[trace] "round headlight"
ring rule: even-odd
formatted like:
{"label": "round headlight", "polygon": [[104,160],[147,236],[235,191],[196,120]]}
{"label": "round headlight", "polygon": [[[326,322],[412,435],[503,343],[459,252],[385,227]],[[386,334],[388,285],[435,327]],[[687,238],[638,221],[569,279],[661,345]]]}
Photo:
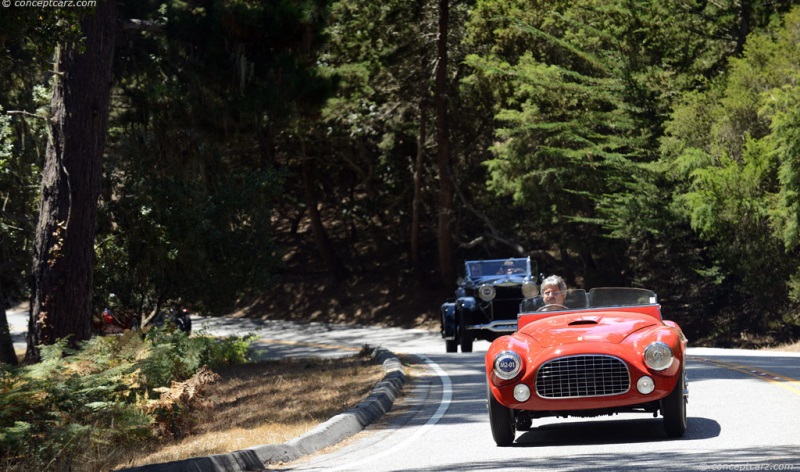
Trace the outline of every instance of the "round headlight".
{"label": "round headlight", "polygon": [[513,392],[514,399],[520,402],[525,402],[530,398],[531,394],[530,388],[524,384],[519,384],[514,387]]}
{"label": "round headlight", "polygon": [[662,342],[654,342],[645,349],[644,356],[644,361],[648,367],[656,371],[664,370],[671,366],[674,358],[672,351],[668,345]]}
{"label": "round headlight", "polygon": [[522,284],[522,293],[524,298],[532,298],[538,295],[539,290],[537,285],[533,281],[527,280]]}
{"label": "round headlight", "polygon": [[645,395],[649,394],[653,392],[655,388],[655,384],[652,378],[648,376],[644,376],[640,378],[636,382],[637,389],[640,393]]}
{"label": "round headlight", "polygon": [[496,356],[493,364],[495,375],[501,379],[506,380],[510,380],[516,377],[522,369],[522,363],[519,355],[512,351],[503,351]]}
{"label": "round headlight", "polygon": [[488,302],[494,299],[496,294],[496,291],[494,287],[490,285],[481,285],[478,290],[479,296],[481,299]]}

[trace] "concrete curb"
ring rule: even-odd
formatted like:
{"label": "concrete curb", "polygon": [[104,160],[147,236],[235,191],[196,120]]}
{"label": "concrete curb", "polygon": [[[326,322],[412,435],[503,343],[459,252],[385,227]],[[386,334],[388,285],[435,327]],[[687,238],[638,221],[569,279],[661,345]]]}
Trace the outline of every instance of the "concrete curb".
{"label": "concrete curb", "polygon": [[247,472],[267,470],[265,464],[292,461],[327,447],[334,445],[359,432],[391,409],[394,402],[406,381],[406,377],[401,363],[394,354],[384,348],[376,348],[371,355],[382,363],[385,376],[376,385],[366,399],[354,408],[334,417],[305,434],[282,444],[257,446],[225,454],[219,454],[164,463],[147,465],[118,470],[129,472]]}

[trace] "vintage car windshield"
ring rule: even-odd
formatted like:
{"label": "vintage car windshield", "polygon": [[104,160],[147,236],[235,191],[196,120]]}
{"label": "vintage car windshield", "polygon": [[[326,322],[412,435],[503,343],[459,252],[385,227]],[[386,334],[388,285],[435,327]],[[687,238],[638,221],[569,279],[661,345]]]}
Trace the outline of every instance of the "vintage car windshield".
{"label": "vintage car windshield", "polygon": [[500,275],[514,275],[527,276],[531,274],[531,262],[529,258],[511,258],[507,259],[470,261],[466,262],[467,276],[471,278]]}
{"label": "vintage car windshield", "polygon": [[594,288],[588,291],[581,289],[575,289],[564,291],[564,301],[560,304],[545,305],[541,297],[536,297],[523,300],[520,306],[520,313],[531,313],[539,311],[543,308],[547,311],[577,310],[582,309],[609,307],[618,307],[648,305],[657,303],[657,297],[655,292],[646,289],[609,287],[611,288]]}
{"label": "vintage car windshield", "polygon": [[591,289],[587,295],[588,304],[590,308],[603,307],[613,307],[632,306],[656,304],[657,300],[656,293],[650,290],[635,288],[620,288],[612,287],[610,288],[597,288]]}

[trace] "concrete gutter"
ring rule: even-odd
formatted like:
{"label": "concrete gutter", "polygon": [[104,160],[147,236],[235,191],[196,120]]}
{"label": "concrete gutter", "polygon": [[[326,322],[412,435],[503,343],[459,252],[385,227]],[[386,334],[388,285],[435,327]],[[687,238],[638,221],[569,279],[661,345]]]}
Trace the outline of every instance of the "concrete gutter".
{"label": "concrete gutter", "polygon": [[282,444],[257,446],[225,454],[219,454],[164,463],[147,465],[118,470],[129,472],[247,472],[267,470],[266,465],[281,462],[289,462],[327,447],[334,445],[359,432],[392,408],[394,402],[406,381],[406,377],[401,363],[394,354],[384,348],[378,348],[373,351],[373,358],[377,358],[383,365],[384,377],[376,385],[366,399],[354,408],[334,417],[305,434]]}

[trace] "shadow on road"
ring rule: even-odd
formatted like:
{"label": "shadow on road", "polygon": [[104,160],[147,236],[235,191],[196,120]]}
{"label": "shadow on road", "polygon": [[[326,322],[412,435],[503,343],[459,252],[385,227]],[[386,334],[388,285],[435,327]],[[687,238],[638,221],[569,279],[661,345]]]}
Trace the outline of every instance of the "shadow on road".
{"label": "shadow on road", "polygon": [[687,421],[687,434],[682,438],[675,439],[667,437],[664,431],[661,418],[608,420],[572,422],[559,424],[548,424],[535,428],[518,436],[513,447],[528,447],[617,444],[640,443],[667,441],[680,441],[709,439],[720,435],[721,429],[719,423],[712,419],[696,417],[689,417]]}

